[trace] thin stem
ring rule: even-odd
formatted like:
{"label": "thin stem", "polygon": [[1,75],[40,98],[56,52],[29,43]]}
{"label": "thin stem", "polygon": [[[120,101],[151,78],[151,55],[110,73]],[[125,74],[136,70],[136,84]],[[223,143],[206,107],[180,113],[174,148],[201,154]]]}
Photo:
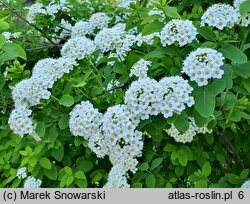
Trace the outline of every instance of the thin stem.
{"label": "thin stem", "polygon": [[26,19],[14,10],[8,5],[1,0],[0,1],[0,2],[3,6],[14,14],[25,22],[29,25],[33,27],[34,28],[44,36],[47,40],[53,44],[55,45],[53,46],[57,46],[52,40],[45,35],[44,34],[42,30],[33,24],[31,23]]}

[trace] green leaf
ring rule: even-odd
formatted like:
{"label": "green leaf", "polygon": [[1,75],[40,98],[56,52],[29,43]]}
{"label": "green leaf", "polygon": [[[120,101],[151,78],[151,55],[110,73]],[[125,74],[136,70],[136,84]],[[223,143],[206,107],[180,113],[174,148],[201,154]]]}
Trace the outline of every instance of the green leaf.
{"label": "green leaf", "polygon": [[226,83],[222,80],[216,80],[211,83],[213,84],[210,84],[208,89],[210,89],[212,94],[215,96],[216,96],[222,92],[223,92],[223,91],[226,87]]}
{"label": "green leaf", "polygon": [[79,166],[81,170],[84,170],[82,171],[87,172],[91,170],[91,168],[92,170],[94,166],[92,161],[88,160],[80,160],[80,166]]}
{"label": "green leaf", "polygon": [[204,37],[206,39],[210,41],[216,41],[216,36],[214,32],[207,27],[197,27],[197,29],[198,33]]}
{"label": "green leaf", "polygon": [[32,157],[29,161],[29,165],[33,167],[35,167],[36,163],[37,163],[37,159],[33,157],[33,159]]}
{"label": "green leaf", "polygon": [[66,129],[69,125],[69,115],[67,114],[63,114],[59,120],[58,125],[61,130],[62,130]]}
{"label": "green leaf", "polygon": [[152,170],[156,168],[162,163],[163,159],[164,158],[158,158],[154,159],[151,163],[150,171],[151,170]]}
{"label": "green leaf", "polygon": [[52,156],[58,161],[60,162],[60,160],[61,162],[64,156],[64,150],[63,146],[61,146],[56,149],[52,149],[51,152]]}
{"label": "green leaf", "polygon": [[71,175],[73,175],[72,169],[70,167],[66,166],[65,165],[64,169],[66,173],[66,174]]}
{"label": "green leaf", "polygon": [[183,166],[186,166],[187,164],[188,159],[186,154],[184,150],[180,149],[178,152],[178,159],[179,163]]}
{"label": "green leaf", "polygon": [[243,2],[240,4],[239,10],[240,8],[240,13],[241,15],[245,15],[249,13],[250,13],[250,0],[247,0]]}
{"label": "green leaf", "polygon": [[164,24],[158,21],[154,21],[154,22],[148,24],[144,26],[143,31],[142,29],[142,34],[143,36],[151,34],[155,32],[160,32],[162,29],[164,25]]}
{"label": "green leaf", "polygon": [[224,56],[224,57],[229,59],[233,62],[235,63],[242,64],[247,62],[247,56],[238,48],[230,44],[227,44],[227,43],[223,45],[219,50]]}
{"label": "green leaf", "polygon": [[23,59],[26,60],[26,54],[23,48],[19,45],[15,43],[7,43],[2,46],[3,53],[4,52],[0,57],[0,61],[4,61],[3,62],[7,61],[12,60],[18,57]]}
{"label": "green leaf", "polygon": [[47,170],[49,169],[44,169],[44,173],[49,179],[53,180],[57,180],[57,169],[55,165],[53,165],[51,169]]}
{"label": "green leaf", "polygon": [[64,187],[67,183],[67,182],[69,175],[65,174],[62,178],[60,184],[60,188]]}
{"label": "green leaf", "polygon": [[172,7],[168,5],[165,5],[164,8],[165,13],[168,17],[173,18],[180,18],[180,15],[179,15],[176,7]]}
{"label": "green leaf", "polygon": [[4,31],[9,29],[10,27],[10,26],[6,21],[2,21],[1,23],[0,21],[0,31]]}
{"label": "green leaf", "polygon": [[250,76],[250,61],[246,62],[248,63],[233,65],[232,67],[233,71],[239,75],[240,76],[244,78],[245,79],[249,78]]}
{"label": "green leaf", "polygon": [[175,168],[175,173],[177,177],[181,177],[183,175],[185,168],[183,166],[179,165],[178,164]]}
{"label": "green leaf", "polygon": [[243,180],[244,179],[247,178],[249,173],[249,169],[245,169],[241,171],[240,176]]}
{"label": "green leaf", "polygon": [[49,140],[52,142],[54,142],[58,136],[58,134],[56,126],[52,126],[49,131],[48,136]]}
{"label": "green leaf", "polygon": [[168,152],[172,152],[178,149],[177,148],[175,145],[171,144],[166,144],[165,148],[164,146],[164,151]]}
{"label": "green leaf", "polygon": [[38,135],[38,136],[43,137],[45,134],[45,130],[46,130],[44,122],[39,122],[37,125],[35,130]]}
{"label": "green leaf", "polygon": [[243,84],[247,91],[250,93],[250,80],[248,79],[244,79],[243,82]]}
{"label": "green leaf", "polygon": [[209,117],[209,116],[213,115],[213,114],[215,107],[215,98],[213,93],[212,90],[208,89],[203,87],[203,88],[200,89],[195,98],[195,108],[201,116],[205,117]]}
{"label": "green leaf", "polygon": [[73,105],[74,103],[74,98],[71,96],[67,94],[65,94],[65,96],[64,94],[60,100],[59,99],[59,104],[64,106],[69,107]]}
{"label": "green leaf", "polygon": [[5,78],[1,73],[0,75],[0,91],[2,89],[5,83]]}
{"label": "green leaf", "polygon": [[143,184],[139,182],[136,182],[132,184],[132,188],[142,188],[143,186]]}
{"label": "green leaf", "polygon": [[6,42],[6,40],[4,36],[0,34],[0,48],[2,48],[2,47]]}
{"label": "green leaf", "polygon": [[145,180],[145,183],[148,188],[154,188],[155,186],[155,176],[152,174],[151,174],[147,176]]}
{"label": "green leaf", "polygon": [[202,170],[202,174],[207,177],[211,174],[211,166],[209,162],[207,162],[203,165]]}
{"label": "green leaf", "polygon": [[144,171],[148,170],[149,166],[148,163],[145,162],[141,164],[138,168],[140,171]]}
{"label": "green leaf", "polygon": [[86,180],[86,177],[83,171],[77,171],[74,175],[75,178],[80,179]]}
{"label": "green leaf", "polygon": [[207,181],[205,180],[199,180],[201,181],[197,181],[195,184],[195,188],[207,188]]}
{"label": "green leaf", "polygon": [[52,167],[52,165],[49,159],[45,157],[44,157],[40,159],[39,158],[39,162],[42,167],[46,169],[51,169]]}
{"label": "green leaf", "polygon": [[174,123],[174,126],[181,132],[185,132],[189,129],[189,125],[188,114],[187,116],[186,112],[182,112],[181,114],[177,116],[177,118]]}

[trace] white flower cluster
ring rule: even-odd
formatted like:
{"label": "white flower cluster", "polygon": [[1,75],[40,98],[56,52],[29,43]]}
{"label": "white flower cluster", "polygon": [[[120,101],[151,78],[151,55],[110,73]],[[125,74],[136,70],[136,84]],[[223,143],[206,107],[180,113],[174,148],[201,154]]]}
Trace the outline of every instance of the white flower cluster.
{"label": "white flower cluster", "polygon": [[135,76],[139,78],[146,78],[148,76],[147,73],[149,66],[151,66],[152,62],[144,60],[145,59],[142,59],[140,60],[132,66],[131,70],[130,71],[130,77]]}
{"label": "white flower cluster", "polygon": [[69,58],[64,58],[54,59],[49,58],[38,61],[38,63],[34,66],[33,71],[31,78],[23,80],[16,85],[12,92],[12,95],[16,105],[23,104],[25,101],[29,106],[34,106],[39,104],[41,99],[49,99],[51,93],[47,90],[52,88],[55,81],[63,76],[64,73],[68,73],[73,69],[74,65],[77,65],[75,61]]}
{"label": "white flower cluster", "polygon": [[108,83],[107,88],[108,92],[109,91],[115,87],[116,87],[120,86],[120,82],[116,80],[112,80]]}
{"label": "white flower cluster", "polygon": [[162,113],[165,118],[171,117],[174,113],[179,114],[186,108],[186,106],[190,107],[195,104],[194,103],[194,97],[189,95],[192,93],[193,89],[188,83],[188,81],[179,76],[174,76],[172,77],[166,77],[162,78],[159,82],[159,84],[161,88],[161,99],[158,104],[159,112]]}
{"label": "white flower cluster", "polygon": [[177,77],[166,77],[162,79],[158,82],[156,80],[148,78],[140,78],[132,83],[129,89],[126,91],[124,100],[131,112],[143,120],[148,119],[150,115],[157,115],[161,112],[165,118],[171,117],[174,112],[178,114],[185,109],[187,103],[188,108],[194,104],[194,100],[192,96],[189,95],[193,90],[186,80],[185,80],[180,77],[176,76]]}
{"label": "white flower cluster", "polygon": [[139,122],[138,118],[133,116],[129,111],[127,105],[117,105],[112,107],[109,107],[103,117],[103,123],[101,129],[102,134],[103,132],[105,144],[108,149],[108,153],[111,163],[114,165],[120,162],[122,157],[124,164],[124,168],[126,168],[126,171],[130,170],[134,173],[136,170],[137,160],[132,159],[140,154],[143,146],[143,142],[141,141],[142,137],[142,133],[136,130],[135,130]]}
{"label": "white flower cluster", "polygon": [[197,31],[197,30],[192,23],[192,21],[188,20],[182,20],[174,19],[172,20],[164,26],[160,34],[161,44],[164,46],[173,44],[176,42],[178,42],[179,46],[181,47],[191,42],[196,39]]}
{"label": "white flower cluster", "polygon": [[198,49],[190,53],[183,63],[182,72],[188,75],[192,81],[196,81],[199,87],[200,86],[204,86],[208,84],[208,79],[213,78],[215,78],[220,79],[224,73],[224,71],[220,68],[223,64],[223,62],[224,58],[222,54],[213,49],[209,48],[198,48]]}
{"label": "white flower cluster", "polygon": [[16,175],[19,179],[23,179],[27,177],[27,173],[26,172],[27,168],[26,167],[23,167],[19,168]]}
{"label": "white flower cluster", "polygon": [[32,112],[30,109],[29,109],[24,105],[19,105],[21,106],[17,106],[11,113],[9,117],[8,123],[13,131],[15,133],[22,137],[26,134],[31,134],[34,132],[35,128],[33,125],[33,123],[30,117]]}
{"label": "white flower cluster", "polygon": [[20,32],[11,33],[9,32],[3,32],[2,34],[5,38],[7,43],[8,42],[12,42],[11,39],[11,38],[15,38],[15,39],[20,37],[22,33]]}
{"label": "white flower cluster", "polygon": [[[97,156],[101,158],[108,155],[111,162],[114,166],[113,171],[110,172],[108,186],[116,187],[117,186],[122,187],[127,186],[125,180],[124,174],[129,170],[134,174],[137,170],[136,166],[139,163],[135,157],[141,156],[143,146],[142,137],[142,133],[136,130],[136,128],[139,122],[139,118],[131,114],[131,113],[126,105],[118,105],[111,107],[109,107],[104,115],[100,114],[89,101],[83,102],[75,107],[70,114],[70,131],[76,136],[82,136],[89,141],[88,145],[91,150],[96,153]],[[115,182],[112,172],[116,172],[116,174],[121,176],[121,178],[117,178],[119,182]]]}
{"label": "white flower cluster", "polygon": [[248,180],[244,182],[241,186],[241,188],[250,188],[250,180]]}
{"label": "white flower cluster", "polygon": [[209,25],[210,26],[218,28],[220,30],[224,29],[225,28],[232,28],[235,24],[239,22],[239,14],[232,6],[225,4],[219,3],[221,4],[215,4],[209,7],[202,16],[201,19],[201,26],[205,26],[205,24]]}
{"label": "white flower cluster", "polygon": [[55,31],[55,32],[62,31],[60,32],[59,41],[60,39],[61,38],[65,38],[69,36],[71,36],[72,25],[66,20],[64,19],[62,19],[59,25],[56,26]]}
{"label": "white flower cluster", "polygon": [[179,132],[179,130],[172,124],[170,129],[165,129],[165,132],[170,136],[174,138],[176,142],[187,143],[191,142],[192,141],[194,136],[195,136],[199,133],[205,134],[206,133],[211,133],[212,131],[213,130],[209,130],[206,126],[201,127],[197,127],[195,123],[194,119],[189,117],[189,129],[184,133]]}
{"label": "white flower cluster", "polygon": [[70,113],[70,117],[69,126],[71,131],[74,136],[80,136],[84,137],[87,141],[90,137],[95,135],[98,133],[99,127],[101,124],[101,120],[102,114],[96,109],[93,106],[89,101],[84,101],[80,104],[76,105]]}
{"label": "white flower cluster", "polygon": [[247,0],[234,0],[234,6],[236,10],[239,15],[239,21],[240,25],[245,26],[243,27],[247,27],[250,23],[250,16],[249,14],[241,15],[240,14],[240,10],[239,8],[241,3],[245,2]]}
{"label": "white flower cluster", "polygon": [[154,33],[147,35],[143,36],[141,33],[138,35],[137,36],[137,45],[140,46],[144,43],[148,45],[152,45],[154,43],[154,39],[155,37],[159,37],[161,35],[157,32],[154,32]]}
{"label": "white flower cluster", "polygon": [[43,182],[39,179],[37,179],[31,176],[30,176],[25,180],[24,184],[24,188],[40,188],[40,187],[42,183]]}
{"label": "white flower cluster", "polygon": [[43,5],[44,4],[38,3],[34,3],[36,4],[32,4],[28,9],[29,9],[28,13],[26,17],[29,22],[31,23],[35,23],[35,19],[36,15],[41,14],[45,14],[47,13]]}
{"label": "white flower cluster", "polygon": [[90,27],[94,30],[95,29],[103,30],[101,29],[106,28],[107,28],[111,20],[111,18],[107,16],[107,14],[100,12],[93,14],[90,18],[88,22]]}
{"label": "white flower cluster", "polygon": [[71,38],[82,37],[84,37],[88,34],[92,34],[93,33],[93,29],[87,21],[79,21],[72,27]]}
{"label": "white flower cluster", "polygon": [[65,43],[61,50],[61,53],[62,57],[76,59],[76,60],[80,60],[92,54],[96,49],[94,42],[89,39],[85,37],[75,37],[77,38],[70,39]]}
{"label": "white flower cluster", "polygon": [[103,53],[115,50],[115,53],[112,53],[114,58],[116,56],[113,54],[117,54],[118,59],[123,61],[125,58],[127,54],[131,49],[131,46],[135,43],[137,39],[135,35],[128,34],[125,30],[125,24],[117,24],[117,25],[111,28],[105,28],[99,32],[96,36],[94,41],[98,49]]}
{"label": "white flower cluster", "polygon": [[124,171],[123,165],[119,164],[113,166],[109,173],[108,180],[108,181],[104,187],[105,188],[129,188],[130,186],[127,182],[126,171]]}
{"label": "white flower cluster", "polygon": [[68,7],[70,7],[70,3],[65,0],[60,0],[57,4],[56,0],[52,0],[48,5],[44,5],[41,3],[35,3],[28,7],[29,10],[27,16],[26,15],[27,20],[31,23],[35,23],[35,19],[36,15],[41,14],[49,15],[53,16],[61,10],[64,11],[68,11]]}
{"label": "white flower cluster", "polygon": [[22,137],[26,134],[32,134],[35,128],[30,117],[32,112],[29,107],[37,105],[40,103],[41,99],[49,99],[51,92],[47,89],[51,89],[56,80],[57,80],[63,76],[63,74],[68,73],[72,70],[76,63],[73,59],[68,58],[64,58],[54,59],[47,58],[39,61],[33,68],[33,72],[31,78],[23,80],[16,85],[12,91],[12,96],[15,103],[15,109],[11,113],[8,122],[11,128],[14,132]]}
{"label": "white flower cluster", "polygon": [[156,9],[151,9],[148,13],[149,16],[154,15],[158,15],[161,17],[158,19],[161,23],[162,22],[164,21],[166,17],[163,11],[155,8]]}

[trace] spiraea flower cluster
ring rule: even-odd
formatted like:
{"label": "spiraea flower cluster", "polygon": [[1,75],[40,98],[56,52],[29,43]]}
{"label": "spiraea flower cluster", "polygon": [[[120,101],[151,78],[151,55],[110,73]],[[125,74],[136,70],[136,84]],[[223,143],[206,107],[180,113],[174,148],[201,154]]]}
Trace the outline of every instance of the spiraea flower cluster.
{"label": "spiraea flower cluster", "polygon": [[164,26],[160,34],[161,44],[164,46],[173,44],[176,42],[178,42],[179,46],[181,47],[191,42],[196,39],[197,31],[197,30],[192,23],[192,21],[186,20],[182,20],[174,19],[172,20]]}
{"label": "spiraea flower cluster", "polygon": [[193,96],[189,95],[192,93],[193,89],[188,83],[188,81],[179,76],[174,76],[176,77],[166,77],[162,78],[159,82],[160,87],[162,87],[161,92],[161,99],[158,104],[158,108],[160,113],[162,113],[165,118],[169,118],[169,117],[173,116],[174,113],[179,114],[186,108],[186,106],[190,107],[194,104],[194,100]]}
{"label": "spiraea flower cluster", "polygon": [[129,188],[130,186],[127,181],[127,173],[124,169],[124,167],[121,163],[114,165],[111,169],[109,173],[108,180],[109,181],[105,184],[104,188]]}
{"label": "spiraea flower cluster", "polygon": [[88,23],[89,23],[89,26],[93,29],[97,29],[101,30],[108,27],[109,23],[110,23],[111,19],[107,14],[100,12],[98,13],[96,13],[91,16]]}
{"label": "spiraea flower cluster", "polygon": [[61,50],[61,53],[62,57],[76,59],[76,60],[80,60],[92,54],[96,49],[96,47],[93,41],[85,37],[75,37],[77,38],[70,39],[65,43]]}
{"label": "spiraea flower cluster", "polygon": [[250,16],[249,14],[241,15],[240,12],[240,4],[241,4],[247,0],[234,0],[234,6],[236,10],[239,15],[239,24],[245,27],[247,27],[250,23]]}
{"label": "spiraea flower cluster", "polygon": [[239,20],[239,14],[232,6],[225,4],[214,4],[208,8],[202,16],[201,19],[201,26],[205,26],[205,24],[219,29],[220,30],[224,29],[225,28],[232,28]]}
{"label": "spiraea flower cluster", "polygon": [[197,126],[194,119],[189,117],[189,128],[186,132],[182,133],[176,128],[174,124],[172,124],[170,129],[165,129],[165,131],[169,136],[173,137],[176,142],[187,143],[191,142],[193,139],[193,137],[200,133],[203,134],[207,133],[211,133],[212,131],[213,130],[209,130],[206,126],[201,127],[197,127]]}
{"label": "spiraea flower cluster", "polygon": [[43,5],[44,4],[38,3],[34,3],[36,4],[32,4],[28,9],[29,9],[28,13],[26,17],[29,22],[31,23],[35,23],[35,19],[36,15],[41,14],[45,14],[47,13]]}
{"label": "spiraea flower cluster", "polygon": [[140,60],[132,66],[131,70],[130,71],[130,77],[135,76],[139,78],[146,78],[148,76],[147,73],[149,66],[151,66],[151,62],[149,61],[147,61],[143,59]]}
{"label": "spiraea flower cluster", "polygon": [[132,82],[132,83],[128,90],[126,91],[124,99],[125,103],[133,114],[143,120],[148,119],[150,115],[158,115],[159,112],[158,105],[162,98],[162,88],[159,83],[155,80],[147,77],[148,78],[140,78],[136,81]]}
{"label": "spiraea flower cluster", "polygon": [[39,179],[37,179],[31,176],[30,176],[25,180],[24,184],[24,188],[40,188],[40,187],[42,183],[43,182]]}
{"label": "spiraea flower cluster", "polygon": [[19,179],[23,179],[27,177],[27,173],[26,172],[27,168],[26,167],[23,167],[19,168],[16,175]]}
{"label": "spiraea flower cluster", "polygon": [[99,126],[101,125],[102,114],[96,109],[93,106],[89,101],[84,101],[74,107],[74,108],[70,113],[70,117],[69,126],[71,131],[74,136],[80,136],[84,137],[84,139],[88,140],[92,135],[96,135],[97,134],[99,130]]}
{"label": "spiraea flower cluster", "polygon": [[208,79],[213,78],[215,78],[220,79],[224,73],[224,71],[220,68],[223,64],[223,62],[224,58],[222,54],[213,49],[209,48],[198,48],[198,49],[190,53],[183,63],[182,72],[188,75],[192,81],[195,81],[198,85],[199,86],[204,86],[208,84]]}
{"label": "spiraea flower cluster", "polygon": [[32,119],[30,118],[32,111],[29,109],[24,105],[19,105],[12,111],[9,117],[8,124],[9,122],[10,127],[13,131],[15,133],[22,137],[26,134],[31,134],[34,132],[35,128],[33,124]]}
{"label": "spiraea flower cluster", "polygon": [[72,28],[71,34],[71,38],[81,37],[85,37],[87,34],[91,34],[93,33],[93,29],[90,25],[89,22],[85,21],[78,21]]}
{"label": "spiraea flower cluster", "polygon": [[156,80],[148,78],[140,78],[132,83],[129,89],[126,91],[124,100],[125,102],[133,113],[143,120],[148,119],[150,115],[158,115],[159,113],[163,114],[165,118],[171,117],[175,113],[180,114],[184,110],[186,106],[191,107],[194,103],[194,99],[190,94],[193,90],[186,80],[185,80],[180,77],[166,77],[157,82]]}

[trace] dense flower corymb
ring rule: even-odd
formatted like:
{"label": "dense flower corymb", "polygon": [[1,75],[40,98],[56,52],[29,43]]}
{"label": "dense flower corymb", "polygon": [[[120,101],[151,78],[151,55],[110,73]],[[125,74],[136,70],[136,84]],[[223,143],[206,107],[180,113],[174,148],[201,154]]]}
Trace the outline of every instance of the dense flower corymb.
{"label": "dense flower corymb", "polygon": [[176,42],[178,42],[179,46],[181,46],[181,47],[187,44],[192,42],[195,38],[196,40],[197,30],[192,23],[192,21],[186,20],[182,20],[174,19],[172,20],[164,26],[160,34],[161,44],[164,46],[173,44]]}
{"label": "dense flower corymb", "polygon": [[215,27],[221,30],[225,28],[232,28],[235,24],[239,22],[239,14],[232,6],[225,4],[214,4],[208,8],[201,18],[201,26],[205,26],[205,24],[208,24],[210,26]]}
{"label": "dense flower corymb", "polygon": [[182,72],[188,75],[192,81],[196,81],[199,87],[200,86],[204,86],[208,84],[208,79],[213,78],[215,78],[220,79],[224,73],[224,71],[220,68],[223,64],[223,62],[224,58],[222,54],[213,49],[209,48],[198,48],[198,49],[190,53],[189,55],[184,61],[182,69]]}
{"label": "dense flower corymb", "polygon": [[247,27],[250,23],[250,16],[249,14],[241,15],[240,14],[240,4],[241,4],[247,0],[234,0],[234,6],[236,10],[240,17],[239,16],[239,21],[240,25],[245,26],[243,27]]}
{"label": "dense flower corymb", "polygon": [[24,188],[40,188],[40,187],[42,183],[43,182],[39,179],[37,179],[31,176],[30,176],[25,180],[24,184]]}

